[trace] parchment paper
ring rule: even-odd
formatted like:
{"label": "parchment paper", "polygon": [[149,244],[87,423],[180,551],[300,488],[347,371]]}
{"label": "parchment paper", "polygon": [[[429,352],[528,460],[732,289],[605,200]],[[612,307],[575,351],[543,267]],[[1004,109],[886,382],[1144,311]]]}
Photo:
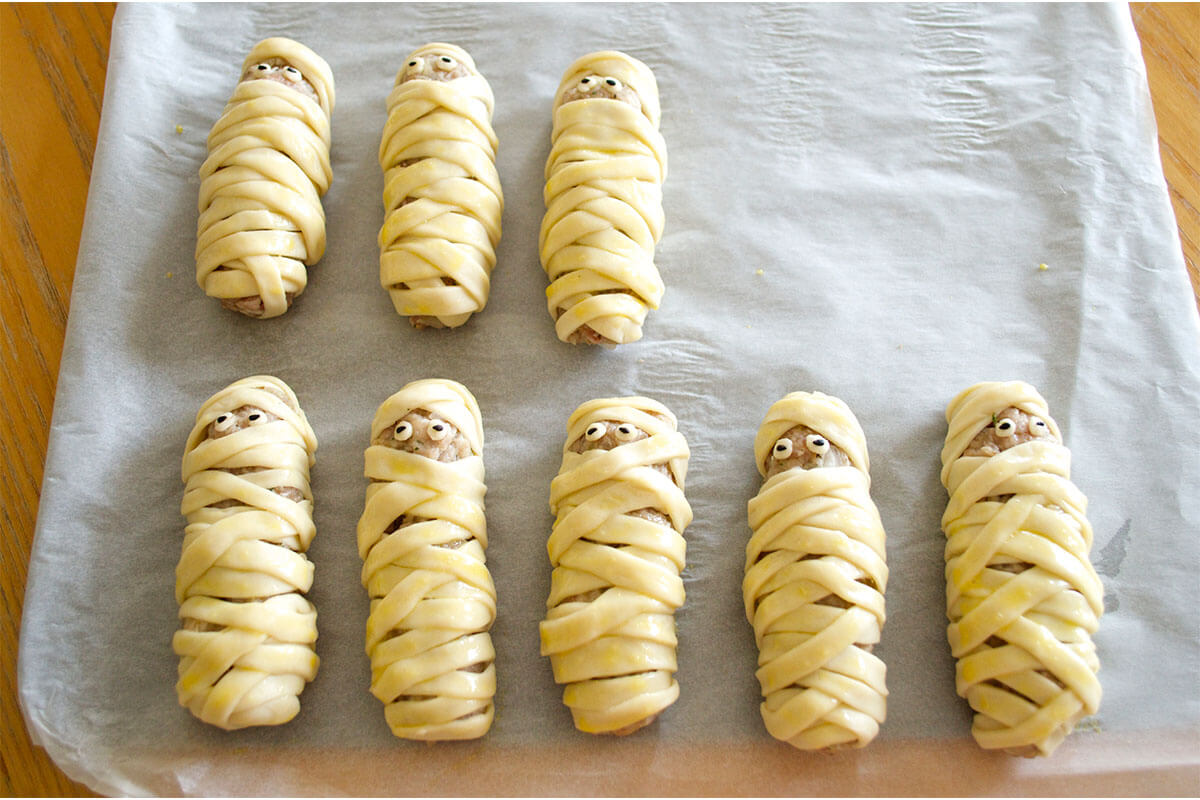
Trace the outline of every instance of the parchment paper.
{"label": "parchment paper", "polygon": [[[59,384],[21,630],[20,699],[31,733],[69,774],[102,792],[133,794],[1023,794],[1194,793],[1200,773],[1200,639],[1195,606],[1200,558],[1200,333],[1160,165],[1142,58],[1125,5],[436,5],[121,5],[115,19],[105,101]],[[945,632],[939,460],[946,402],[976,380],[1027,379],[1046,396],[1074,454],[1074,480],[1091,499],[1095,563],[1105,582],[1107,611],[1097,637],[1105,695],[1100,712],[1048,759],[1028,762],[981,751],[969,738],[970,711],[956,695]],[[267,371],[294,387],[321,441],[314,474],[320,672],[288,726],[228,733],[200,724],[175,702],[173,574],[182,538],[180,456],[199,403],[232,380]],[[759,720],[754,643],[740,600],[748,501],[758,488],[751,441],[769,404],[794,389],[819,389],[848,401],[869,437],[874,494],[889,536],[888,622],[877,652],[888,664],[889,719],[870,748],[822,758],[772,741]],[[367,607],[353,535],[364,497],[363,456],[375,407],[409,380],[437,376],[460,380],[476,393],[485,418],[490,566],[499,592],[497,722],[482,741],[432,746],[393,739],[372,696],[362,639]],[[575,732],[537,641],[549,582],[547,501],[570,411],[593,396],[648,394],[672,407],[690,444],[687,602],[678,614],[681,697],[654,725],[625,740]],[[536,249],[553,92],[565,67],[583,52],[619,48],[649,63],[659,80],[670,169],[665,186],[666,231],[656,257],[669,290],[640,342],[612,351],[568,347],[553,336]],[[293,37],[324,55],[337,77],[332,188],[325,198],[329,247],[303,295],[283,318],[257,322],[220,309],[193,281],[198,175],[206,140],[252,43],[271,34]],[[507,205],[489,307],[461,330],[416,332],[394,312],[377,279],[382,176],[375,157],[393,77],[409,50],[434,39],[465,46],[495,89],[500,171]]]}

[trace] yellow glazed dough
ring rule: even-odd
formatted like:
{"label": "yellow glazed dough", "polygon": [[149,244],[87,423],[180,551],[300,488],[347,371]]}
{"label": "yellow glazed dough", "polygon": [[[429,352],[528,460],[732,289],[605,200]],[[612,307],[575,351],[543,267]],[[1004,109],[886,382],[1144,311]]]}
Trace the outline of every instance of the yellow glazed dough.
{"label": "yellow glazed dough", "polygon": [[[754,447],[757,467],[766,480],[747,508],[753,534],[747,546],[743,590],[746,614],[754,629],[759,652],[757,676],[765,699],[760,708],[766,728],[776,738],[804,750],[864,746],[874,739],[886,714],[886,665],[870,650],[878,643],[885,618],[884,595],[888,574],[885,558],[885,533],[870,494],[869,462],[864,435],[856,418],[842,400],[816,392],[794,392],[772,405],[756,436]],[[800,424],[814,431],[814,447],[832,445],[847,453],[849,465],[786,468],[767,477],[770,460],[791,453],[791,444],[775,448],[784,434]]]}
{"label": "yellow glazed dough", "polygon": [[[658,129],[660,112],[657,85],[648,66],[620,52],[604,51],[583,56],[566,70],[555,99],[551,150],[545,169],[545,212],[539,238],[540,259],[550,281],[547,291],[548,306],[560,340],[613,345],[640,340],[647,309],[658,307],[665,288],[652,258],[664,224],[661,185],[667,173],[666,145]],[[615,80],[618,93],[634,92],[637,105],[611,97],[603,82]],[[585,98],[562,102],[581,93]]]}
{"label": "yellow glazed dough", "polygon": [[[273,37],[256,44],[243,63],[243,76],[208,138],[208,157],[200,169],[199,217],[195,277],[207,294],[250,316],[266,318],[282,315],[307,284],[307,266],[317,263],[325,250],[325,217],[320,199],[332,181],[330,116],[334,105],[334,80],[328,64],[308,48],[287,38]],[[316,101],[298,88],[299,78],[292,81],[257,78],[256,64],[290,64],[314,90]]]}
{"label": "yellow glazed dough", "polygon": [[[428,379],[409,384],[381,404],[372,423],[372,444],[365,452],[365,474],[369,478],[364,511],[357,525],[358,552],[363,560],[362,581],[372,601],[366,628],[366,650],[372,663],[371,693],[385,704],[385,718],[396,737],[434,741],[483,737],[493,721],[495,687],[494,651],[489,631],[496,614],[496,593],[484,559],[487,541],[484,501],[483,431],[477,402],[466,388],[452,380]],[[439,461],[421,454],[379,444],[402,418],[418,409],[428,413],[430,419],[446,421],[469,442],[469,455],[452,461]]]}
{"label": "yellow glazed dough", "polygon": [[[677,699],[674,610],[684,603],[684,589],[680,574],[685,562],[686,544],[682,534],[693,515],[682,491],[690,452],[671,412],[651,399],[633,397],[592,400],[583,404],[570,416],[561,469],[551,485],[550,507],[556,518],[547,548],[553,569],[545,619],[540,626],[542,655],[549,656],[556,683],[565,684],[563,696],[578,729],[591,733],[628,733],[648,723]],[[572,450],[594,430],[616,429],[623,423],[633,439],[606,449]]]}
{"label": "yellow glazed dough", "polygon": [[[982,382],[963,391],[947,407],[949,429],[942,455],[942,481],[950,495],[942,523],[946,544],[948,639],[957,662],[956,687],[975,712],[972,734],[981,746],[1027,756],[1051,754],[1082,717],[1095,713],[1100,702],[1099,665],[1092,637],[1102,611],[1103,589],[1089,559],[1093,531],[1086,517],[1086,498],[1070,480],[1070,455],[1041,395],[1026,382]],[[962,455],[974,439],[1010,407],[1045,423],[1045,435],[1004,449],[993,455]]]}
{"label": "yellow glazed dough", "polygon": [[388,115],[379,151],[379,163],[385,174],[384,202],[385,220],[379,235],[381,285],[388,290],[397,313],[408,316],[416,327],[458,327],[487,304],[496,246],[500,238],[503,197],[495,163],[497,140],[491,124],[494,100],[490,86],[478,71],[469,54],[452,44],[430,43],[411,53],[399,71],[387,100]]}
{"label": "yellow glazed dough", "polygon": [[317,441],[291,389],[276,377],[254,376],[233,383],[203,403],[188,440],[181,470],[186,487],[181,509],[188,523],[176,572],[176,595],[182,627],[173,637],[173,649],[179,657],[178,701],[204,722],[227,729],[286,723],[298,713],[300,692],[315,676],[319,662],[313,647],[317,637],[316,611],[304,595],[312,584],[313,566],[304,555],[315,533],[309,476]]}

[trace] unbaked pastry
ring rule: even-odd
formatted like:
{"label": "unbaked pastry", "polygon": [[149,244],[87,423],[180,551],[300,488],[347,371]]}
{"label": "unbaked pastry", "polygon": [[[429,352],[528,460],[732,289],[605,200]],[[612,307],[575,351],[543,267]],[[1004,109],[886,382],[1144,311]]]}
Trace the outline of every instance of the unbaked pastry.
{"label": "unbaked pastry", "polygon": [[666,407],[645,397],[597,399],[584,403],[570,416],[561,469],[551,485],[550,507],[556,518],[547,546],[553,569],[546,618],[540,625],[541,654],[550,657],[555,682],[565,685],[563,698],[579,730],[591,733],[627,734],[650,723],[678,697],[674,611],[684,603],[683,570],[686,546],[682,533],[693,517],[683,491],[689,455],[686,439],[677,431],[675,418]]}
{"label": "unbaked pastry", "polygon": [[803,750],[865,746],[874,739],[886,715],[886,666],[873,652],[885,620],[884,593],[888,576],[884,530],[870,494],[869,462],[864,434],[855,416],[842,400],[817,392],[793,392],[771,406],[753,443],[757,467],[766,481],[748,505],[749,523],[754,532],[747,546],[743,589],[745,612],[754,629],[759,652],[757,675],[764,699],[760,708],[766,728],[774,737]]}
{"label": "unbaked pastry", "polygon": [[335,102],[333,75],[327,63],[305,46],[286,38],[272,37],[255,44],[245,60],[241,80],[208,137],[208,156],[200,170],[199,216],[195,274],[201,287],[226,307],[252,317],[269,318],[284,314],[307,284],[307,267],[319,261],[325,250],[325,217],[321,199],[332,181],[330,116]]}
{"label": "unbaked pastry", "polygon": [[427,378],[409,384],[381,404],[371,425],[371,444],[365,452],[365,474],[371,481],[357,529],[358,552],[363,561],[362,580],[372,601],[366,627],[366,649],[371,661],[371,693],[384,703],[386,721],[397,738],[428,740],[472,739],[485,735],[493,721],[495,685],[494,651],[489,631],[496,614],[496,593],[484,559],[487,541],[484,501],[483,431],[478,405],[468,389],[453,381]]}
{"label": "unbaked pastry", "polygon": [[173,649],[179,657],[178,701],[204,722],[227,729],[287,723],[299,712],[299,694],[318,671],[316,611],[304,595],[311,586],[314,568],[305,555],[315,532],[309,474],[318,442],[292,390],[277,377],[255,376],[236,381],[207,400],[200,409],[186,445],[181,474],[186,485],[181,510],[188,521],[176,573],[176,595],[182,627],[173,636]]}
{"label": "unbaked pastry", "polygon": [[584,55],[567,69],[555,97],[551,149],[545,169],[544,200],[546,207],[539,238],[540,259],[550,281],[547,291],[548,307],[561,341],[611,346],[640,340],[647,310],[658,307],[665,288],[653,258],[664,224],[661,185],[667,173],[666,145],[659,131],[660,111],[657,84],[648,66],[621,52],[605,51]]}
{"label": "unbaked pastry", "polygon": [[980,382],[953,398],[946,411],[949,428],[942,454],[941,479],[950,496],[942,521],[946,542],[948,640],[957,662],[956,689],[975,711],[972,733],[980,746],[1026,756],[1049,755],[1083,717],[1096,712],[1100,701],[1099,664],[1092,637],[1103,609],[1103,588],[1091,564],[1092,529],[1086,517],[1086,498],[1070,480],[1070,454],[1042,396],[1026,382]]}
{"label": "unbaked pastry", "polygon": [[385,174],[384,200],[385,220],[379,235],[381,281],[399,314],[408,316],[415,328],[459,327],[487,304],[496,246],[500,238],[503,197],[495,163],[497,139],[491,124],[494,101],[492,90],[467,52],[452,44],[430,43],[409,54],[387,99],[388,116],[379,151],[379,163]]}

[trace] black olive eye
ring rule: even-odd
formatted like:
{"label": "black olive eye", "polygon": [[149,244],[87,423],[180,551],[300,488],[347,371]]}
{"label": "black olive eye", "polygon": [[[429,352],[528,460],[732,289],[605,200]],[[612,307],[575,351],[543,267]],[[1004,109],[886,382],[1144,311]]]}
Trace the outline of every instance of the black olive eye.
{"label": "black olive eye", "polygon": [[772,450],[773,456],[778,460],[784,460],[790,457],[793,451],[793,444],[791,438],[785,438],[778,439]]}
{"label": "black olive eye", "polygon": [[223,413],[217,417],[214,424],[214,428],[216,431],[223,432],[228,430],[234,426],[235,420],[234,415],[227,413]]}
{"label": "black olive eye", "polygon": [[268,421],[265,414],[259,411],[255,411],[247,414],[247,420],[250,425],[257,425],[262,424]]}
{"label": "black olive eye", "polygon": [[453,59],[448,56],[442,56],[440,60],[444,63],[449,64],[453,63]]}
{"label": "black olive eye", "polygon": [[400,422],[395,428],[393,434],[395,440],[400,441],[406,441],[411,438],[413,431],[413,426],[408,422]]}
{"label": "black olive eye", "polygon": [[290,73],[299,74],[299,70],[294,67],[290,66],[286,66],[285,70]]}
{"label": "black olive eye", "polygon": [[809,451],[817,455],[824,455],[829,451],[830,447],[828,440],[821,436],[812,434],[806,437],[806,446]]}
{"label": "black olive eye", "polygon": [[600,439],[606,434],[606,426],[602,423],[597,422],[589,425],[585,432],[585,439],[590,442],[598,441]]}
{"label": "black olive eye", "polygon": [[263,63],[256,65],[255,69],[259,71],[269,71],[269,65]]}
{"label": "black olive eye", "polygon": [[437,420],[430,423],[427,430],[429,438],[434,441],[439,441],[445,438],[449,433],[449,425],[442,421]]}
{"label": "black olive eye", "polygon": [[414,60],[409,61],[407,66],[410,67],[414,67],[418,66],[418,61],[414,59]]}
{"label": "black olive eye", "polygon": [[1016,425],[1014,421],[1010,419],[1004,419],[997,422],[995,426],[996,435],[1001,438],[1008,438],[1014,435],[1016,431]]}
{"label": "black olive eye", "polygon": [[616,87],[620,84],[616,80],[612,78],[608,78],[605,82],[609,87]]}
{"label": "black olive eye", "polygon": [[632,424],[622,424],[617,426],[616,433],[616,438],[621,441],[627,442],[633,440],[637,434],[637,430]]}

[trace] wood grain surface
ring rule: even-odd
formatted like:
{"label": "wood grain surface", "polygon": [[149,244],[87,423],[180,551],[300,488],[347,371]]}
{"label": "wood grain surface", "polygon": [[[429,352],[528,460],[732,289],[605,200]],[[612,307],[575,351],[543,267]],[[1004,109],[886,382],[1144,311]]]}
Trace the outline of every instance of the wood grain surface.
{"label": "wood grain surface", "polygon": [[[0,721],[0,793],[6,796],[95,796],[84,786],[70,780],[29,738],[16,700],[16,650],[28,559],[33,537],[48,431],[102,101],[114,4],[21,4],[0,4],[0,172],[3,182],[2,231],[0,238],[0,339],[3,344],[0,389],[0,591],[6,612],[0,622],[0,670],[3,717]],[[1198,307],[1200,299],[1200,4],[1150,4],[1130,7],[1142,44],[1158,127],[1163,166],[1179,226],[1182,246]]]}

